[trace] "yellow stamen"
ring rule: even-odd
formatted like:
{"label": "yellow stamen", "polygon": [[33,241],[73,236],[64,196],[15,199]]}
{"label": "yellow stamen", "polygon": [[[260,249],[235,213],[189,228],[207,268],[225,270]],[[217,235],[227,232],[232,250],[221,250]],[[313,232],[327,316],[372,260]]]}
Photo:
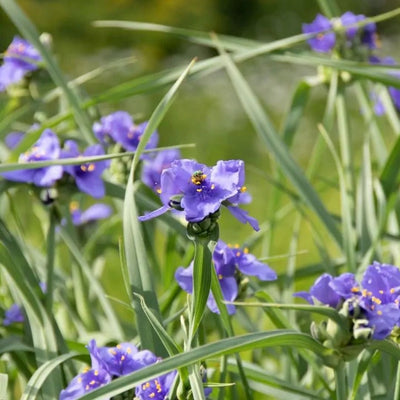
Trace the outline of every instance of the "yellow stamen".
{"label": "yellow stamen", "polygon": [[203,189],[199,188],[195,190],[198,192],[202,192],[202,190]]}
{"label": "yellow stamen", "polygon": [[247,187],[245,186],[244,186],[240,188],[240,192],[242,192],[242,193],[247,191]]}
{"label": "yellow stamen", "polygon": [[159,194],[163,193],[162,192],[161,188],[157,188],[159,189],[156,189],[156,192]]}
{"label": "yellow stamen", "polygon": [[376,303],[377,304],[381,304],[382,302],[378,297],[377,299],[374,295],[372,298],[372,301]]}
{"label": "yellow stamen", "polygon": [[377,313],[378,315],[382,315],[382,311],[378,310]]}
{"label": "yellow stamen", "polygon": [[248,254],[249,253],[249,249],[248,248],[244,248],[244,251],[243,249],[244,254]]}
{"label": "yellow stamen", "polygon": [[89,172],[93,172],[91,171],[95,170],[95,164],[91,163],[90,165],[89,163],[88,170]]}
{"label": "yellow stamen", "polygon": [[73,212],[79,209],[79,203],[76,201],[71,201],[69,205],[69,208],[70,212]]}

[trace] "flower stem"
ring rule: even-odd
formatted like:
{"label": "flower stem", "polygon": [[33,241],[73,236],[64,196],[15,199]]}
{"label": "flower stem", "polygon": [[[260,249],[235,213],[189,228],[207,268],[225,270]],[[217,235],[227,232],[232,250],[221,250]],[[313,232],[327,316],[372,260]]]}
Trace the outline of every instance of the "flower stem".
{"label": "flower stem", "polygon": [[347,380],[345,366],[345,362],[341,361],[335,370],[336,393],[336,400],[347,400]]}
{"label": "flower stem", "polygon": [[45,304],[47,312],[52,315],[53,298],[54,276],[54,270],[55,248],[55,239],[56,217],[55,210],[51,208],[49,218],[49,227],[47,237],[47,263],[46,267],[47,272],[46,283],[46,291]]}

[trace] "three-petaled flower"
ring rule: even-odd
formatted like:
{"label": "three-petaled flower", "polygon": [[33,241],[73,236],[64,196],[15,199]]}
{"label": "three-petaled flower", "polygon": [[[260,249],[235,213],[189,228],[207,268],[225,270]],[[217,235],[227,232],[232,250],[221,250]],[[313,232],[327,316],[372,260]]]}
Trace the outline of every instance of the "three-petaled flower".
{"label": "three-petaled flower", "polygon": [[4,62],[0,69],[0,91],[4,91],[9,86],[22,80],[26,74],[37,69],[38,69],[38,64],[42,59],[38,51],[28,42],[20,37],[16,36],[11,43],[5,52],[4,57]]}
{"label": "three-petaled flower", "polygon": [[[137,125],[135,124],[130,114],[123,111],[118,111],[101,118],[100,122],[94,123],[93,130],[97,138],[103,143],[107,143],[107,138],[111,138],[115,142],[120,144],[126,151],[135,151],[137,148],[147,125],[147,121]],[[152,134],[145,148],[148,149],[152,149],[156,147],[158,143],[158,134],[156,130]],[[144,153],[141,158],[143,159],[149,156]]]}
{"label": "three-petaled flower", "polygon": [[[62,177],[63,169],[60,165],[50,165],[52,166],[30,169],[24,169],[5,172],[0,174],[5,178],[12,181],[31,183],[37,186],[47,187],[54,185],[55,182]],[[29,149],[20,155],[18,161],[21,163],[27,163],[40,161],[57,160],[61,153],[59,141],[57,135],[49,129],[45,129],[36,143]]]}
{"label": "three-petaled flower", "polygon": [[[91,391],[108,383],[112,380],[131,373],[140,369],[158,362],[160,359],[151,352],[147,350],[139,351],[136,346],[129,343],[122,343],[112,347],[98,347],[95,340],[91,340],[87,347],[89,351],[91,359],[91,367],[86,369],[81,373],[71,380],[67,388],[61,391],[59,400],[74,400]],[[176,371],[172,371],[168,373],[143,383],[136,387],[136,398],[139,400],[164,400],[168,394],[176,375]]]}
{"label": "three-petaled flower", "polygon": [[215,166],[210,167],[189,159],[174,160],[170,167],[164,170],[161,175],[160,196],[163,207],[138,218],[143,221],[156,217],[172,209],[183,211],[186,220],[193,223],[202,221],[219,210],[222,205],[226,206],[235,217],[242,223],[248,222],[254,229],[258,230],[258,222],[247,214],[248,213],[237,206],[248,201],[248,196],[244,193],[247,189],[244,185],[244,162],[240,160],[218,161]]}
{"label": "three-petaled flower", "polygon": [[[109,160],[104,160],[102,161],[90,162],[77,165],[69,165],[65,166],[65,171],[74,177],[76,184],[79,189],[95,198],[102,198],[105,194],[105,190],[104,183],[101,177],[102,173],[109,165]],[[80,154],[77,143],[73,140],[67,140],[65,143],[61,154],[61,158],[71,158],[104,155],[104,151],[101,145],[97,144],[87,147],[84,152]]]}
{"label": "three-petaled flower", "polygon": [[389,335],[393,329],[400,321],[400,270],[394,266],[375,262],[365,271],[360,285],[352,273],[345,273],[335,278],[326,273],[319,277],[308,292],[298,292],[293,295],[306,299],[309,303],[314,304],[314,299],[321,303],[337,309],[351,321],[352,335],[357,339],[359,335],[357,331],[360,327],[364,333],[368,327],[370,336],[374,339],[383,339]]}
{"label": "three-petaled flower", "polygon": [[[232,246],[228,245],[221,240],[219,240],[214,250],[212,258],[219,281],[224,300],[228,302],[234,301],[238,294],[238,276],[241,273],[246,275],[255,276],[261,280],[266,281],[271,281],[277,279],[276,273],[267,265],[259,261],[254,255],[250,254],[247,248],[242,249],[239,245]],[[175,273],[175,278],[182,289],[189,293],[193,293],[193,262],[188,268],[179,267]],[[212,293],[210,293],[207,302],[208,308],[215,313],[219,313],[218,307]],[[234,304],[227,304],[227,309],[229,314],[233,314],[236,310]]]}

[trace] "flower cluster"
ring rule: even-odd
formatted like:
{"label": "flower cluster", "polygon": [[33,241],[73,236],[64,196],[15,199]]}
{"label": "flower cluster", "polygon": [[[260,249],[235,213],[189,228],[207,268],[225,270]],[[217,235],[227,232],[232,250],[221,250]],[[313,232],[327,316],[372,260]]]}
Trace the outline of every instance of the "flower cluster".
{"label": "flower cluster", "polygon": [[[356,26],[357,23],[366,19],[365,15],[356,15],[351,12],[346,12],[340,17],[331,20],[319,13],[314,20],[309,24],[302,24],[303,33],[316,34],[307,41],[313,51],[319,52],[328,53],[335,48],[341,51],[351,48],[356,51],[360,46],[370,50],[376,49],[379,44],[376,29],[376,24],[372,22],[366,24],[361,27]],[[340,31],[344,26],[344,37],[340,36]],[[335,28],[340,28],[336,33]]]}
{"label": "flower cluster", "polygon": [[246,192],[247,188],[244,184],[244,162],[240,160],[218,161],[215,166],[210,167],[189,159],[180,159],[172,162],[169,168],[162,170],[159,192],[163,207],[140,217],[141,222],[158,216],[172,209],[182,211],[187,221],[191,223],[199,223],[211,215],[217,213],[222,205],[226,206],[231,213],[242,223],[248,222],[255,230],[259,229],[257,221],[248,215],[246,211],[240,209],[237,205],[249,202],[250,198]]}
{"label": "flower cluster", "polygon": [[[118,111],[101,118],[99,122],[94,122],[93,129],[94,133],[101,143],[106,144],[110,142],[110,138],[114,142],[120,144],[122,148],[128,151],[136,151],[138,145],[147,125],[147,121],[137,125],[135,124],[130,114],[123,111]],[[146,146],[147,150],[157,147],[158,141],[158,133],[155,131],[151,136]],[[146,154],[142,154],[142,158],[146,158]]]}
{"label": "flower cluster", "polygon": [[348,341],[357,340],[375,339],[380,340],[386,338],[400,322],[400,309],[399,305],[400,295],[400,269],[395,266],[375,262],[367,268],[362,278],[361,284],[357,282],[354,275],[350,273],[345,273],[335,278],[328,274],[324,274],[316,280],[309,292],[299,292],[294,295],[302,298],[313,304],[315,300],[330,307],[337,309],[341,315],[345,317],[348,323],[349,329]]}
{"label": "flower cluster", "polygon": [[[60,393],[59,400],[74,400],[91,391],[108,383],[112,380],[158,362],[160,358],[156,357],[153,353],[147,350],[140,351],[133,345],[129,343],[121,343],[114,347],[98,347],[95,340],[91,340],[87,347],[89,351],[91,359],[91,368],[87,368],[81,373],[71,380],[67,388]],[[141,384],[136,387],[135,393],[138,400],[164,400],[168,394],[176,375],[176,370]]]}
{"label": "flower cluster", "polygon": [[0,69],[0,91],[4,91],[11,85],[19,82],[30,72],[38,69],[38,64],[43,60],[38,52],[29,42],[17,36],[16,35],[4,54],[4,62]]}
{"label": "flower cluster", "polygon": [[[254,255],[250,254],[247,248],[241,249],[238,244],[234,246],[228,245],[221,240],[219,240],[216,246],[212,257],[221,288],[224,300],[228,302],[232,302],[237,298],[239,290],[238,282],[241,274],[255,276],[259,279],[265,281],[271,281],[277,279],[276,273],[267,265],[259,261]],[[179,267],[175,273],[175,278],[182,289],[191,294],[193,290],[193,262],[188,268]],[[219,311],[213,295],[210,293],[208,298],[207,305],[210,310],[215,313],[219,313]],[[229,314],[235,314],[235,306],[231,304],[227,304],[227,309]]]}
{"label": "flower cluster", "polygon": [[[103,197],[105,193],[104,184],[101,178],[102,172],[110,165],[108,160],[68,166],[53,165],[45,167],[30,169],[22,169],[5,172],[1,174],[4,178],[12,181],[30,183],[40,187],[51,187],[63,177],[64,172],[72,176],[79,190],[96,198]],[[54,132],[49,129],[45,129],[36,143],[29,149],[20,155],[18,161],[21,163],[26,163],[42,161],[50,161],[74,157],[104,155],[104,150],[100,144],[89,146],[82,154],[79,152],[77,143],[72,140],[67,140],[62,148],[58,137]],[[21,140],[21,135],[14,134],[9,137],[9,142],[12,148]]]}

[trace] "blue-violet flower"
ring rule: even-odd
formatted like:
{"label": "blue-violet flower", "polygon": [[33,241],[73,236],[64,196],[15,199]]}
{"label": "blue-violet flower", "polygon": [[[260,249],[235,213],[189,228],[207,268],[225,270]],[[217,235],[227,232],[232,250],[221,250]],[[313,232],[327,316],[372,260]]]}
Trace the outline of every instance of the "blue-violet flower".
{"label": "blue-violet flower", "polygon": [[160,197],[163,204],[163,207],[138,218],[143,221],[156,217],[172,209],[183,210],[187,222],[200,222],[210,215],[218,211],[222,205],[226,206],[233,215],[242,223],[248,222],[255,230],[259,229],[257,221],[253,218],[247,215],[247,212],[239,208],[238,204],[242,203],[241,194],[247,190],[244,184],[244,162],[240,160],[218,161],[215,166],[210,167],[189,159],[174,160],[170,167],[164,170],[161,175]]}
{"label": "blue-violet flower", "polygon": [[[43,168],[17,170],[1,173],[1,176],[12,181],[31,183],[37,186],[44,186],[42,187],[52,186],[56,181],[62,177],[63,169],[61,166],[53,165],[55,166],[41,167]],[[29,150],[19,156],[19,162],[24,163],[41,161],[54,160],[58,159],[60,155],[60,145],[57,135],[49,129],[44,130],[39,139]]]}

